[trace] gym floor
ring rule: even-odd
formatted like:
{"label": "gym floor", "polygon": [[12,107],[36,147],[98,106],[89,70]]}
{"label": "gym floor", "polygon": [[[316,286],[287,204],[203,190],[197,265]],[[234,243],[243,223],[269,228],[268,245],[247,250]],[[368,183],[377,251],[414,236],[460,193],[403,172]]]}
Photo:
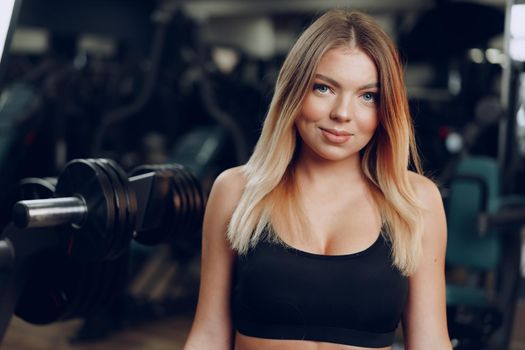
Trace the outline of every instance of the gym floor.
{"label": "gym floor", "polygon": [[[153,322],[117,333],[105,340],[91,343],[71,344],[68,340],[81,325],[82,320],[76,320],[45,326],[37,326],[31,325],[17,318],[13,318],[1,346],[1,350],[104,350],[108,349],[137,350],[176,350],[181,348],[191,325],[192,315],[188,314]],[[522,300],[519,304],[514,326],[512,343],[509,350],[525,350],[525,300]]]}

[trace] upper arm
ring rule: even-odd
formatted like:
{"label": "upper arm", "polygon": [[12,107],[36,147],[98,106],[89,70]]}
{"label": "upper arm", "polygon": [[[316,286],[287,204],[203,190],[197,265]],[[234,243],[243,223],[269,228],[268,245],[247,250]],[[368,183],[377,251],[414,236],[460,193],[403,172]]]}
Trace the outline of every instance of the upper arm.
{"label": "upper arm", "polygon": [[442,200],[437,186],[425,177],[412,173],[417,196],[424,208],[424,230],[422,240],[422,256],[416,272],[409,277],[409,293],[408,302],[403,317],[403,328],[405,339],[405,349],[409,350],[416,349],[451,349],[447,328],[446,311],[445,274],[444,270],[446,246],[446,219]]}
{"label": "upper arm", "polygon": [[244,183],[240,168],[233,168],[222,173],[215,181],[210,193],[204,216],[203,227],[200,286],[198,304],[192,328],[186,344],[185,349],[204,349],[208,347],[215,349],[232,349],[232,326],[230,304],[232,273],[235,257],[226,237],[227,226],[244,188]]}

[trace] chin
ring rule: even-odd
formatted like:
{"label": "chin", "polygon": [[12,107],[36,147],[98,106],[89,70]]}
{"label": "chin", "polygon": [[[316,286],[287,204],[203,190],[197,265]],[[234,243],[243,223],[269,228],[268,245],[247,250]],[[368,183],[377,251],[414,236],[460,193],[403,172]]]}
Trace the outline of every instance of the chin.
{"label": "chin", "polygon": [[346,160],[357,156],[358,158],[359,154],[357,153],[338,152],[336,151],[323,151],[319,152],[316,152],[317,156],[322,159],[329,161],[334,161],[334,162]]}

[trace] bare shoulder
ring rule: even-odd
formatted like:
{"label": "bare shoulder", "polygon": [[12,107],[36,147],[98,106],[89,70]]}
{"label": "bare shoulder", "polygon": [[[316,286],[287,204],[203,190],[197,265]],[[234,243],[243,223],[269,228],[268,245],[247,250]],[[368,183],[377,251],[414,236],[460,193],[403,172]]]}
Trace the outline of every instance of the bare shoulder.
{"label": "bare shoulder", "polygon": [[212,188],[217,192],[219,191],[222,192],[229,193],[231,197],[241,196],[246,184],[246,179],[245,175],[243,171],[243,166],[238,166],[223,171],[216,179]]}
{"label": "bare shoulder", "polygon": [[438,207],[442,207],[442,200],[440,192],[437,185],[430,179],[423,175],[410,171],[409,172],[409,180],[415,191],[417,198],[424,207],[425,209],[433,211]]}
{"label": "bare shoulder", "polygon": [[234,189],[237,187],[238,190],[242,190],[245,186],[246,180],[243,170],[243,166],[239,166],[231,168],[225,170],[219,174],[215,181],[215,185],[226,186],[230,189]]}
{"label": "bare shoulder", "polygon": [[447,232],[445,212],[442,198],[439,190],[436,184],[428,178],[422,175],[413,172],[409,172],[409,179],[415,191],[417,199],[423,207],[424,234],[423,235],[423,249],[428,252],[437,249],[440,256],[444,256]]}
{"label": "bare shoulder", "polygon": [[246,179],[241,166],[237,167],[231,168],[224,171],[216,178],[212,187],[208,204],[219,207],[223,210],[231,213],[237,205],[244,190],[246,183]]}

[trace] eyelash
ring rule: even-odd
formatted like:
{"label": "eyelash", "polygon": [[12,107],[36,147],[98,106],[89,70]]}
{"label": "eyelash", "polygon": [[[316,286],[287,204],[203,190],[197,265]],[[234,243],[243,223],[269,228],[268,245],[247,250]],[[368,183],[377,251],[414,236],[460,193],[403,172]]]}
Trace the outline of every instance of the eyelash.
{"label": "eyelash", "polygon": [[[332,91],[332,89],[328,86],[324,84],[319,83],[315,83],[313,86],[313,90],[315,90],[323,94],[327,93],[328,91]],[[326,88],[327,90],[323,92],[324,91],[320,91],[321,88]]]}
{"label": "eyelash", "polygon": [[372,92],[365,92],[360,96],[363,97],[366,95],[371,95],[372,99],[370,102],[370,100],[368,101],[365,100],[366,103],[377,103],[378,101],[378,93]]}
{"label": "eyelash", "polygon": [[[328,92],[333,90],[328,86],[324,84],[320,83],[315,83],[313,86],[313,90],[315,90],[322,94],[326,94]],[[373,100],[365,100],[365,103],[377,103],[378,101],[378,94],[379,93],[367,91],[369,92],[365,92],[360,96],[363,97],[366,95],[370,95],[372,99]],[[326,89],[325,91],[321,91],[321,89]]]}

